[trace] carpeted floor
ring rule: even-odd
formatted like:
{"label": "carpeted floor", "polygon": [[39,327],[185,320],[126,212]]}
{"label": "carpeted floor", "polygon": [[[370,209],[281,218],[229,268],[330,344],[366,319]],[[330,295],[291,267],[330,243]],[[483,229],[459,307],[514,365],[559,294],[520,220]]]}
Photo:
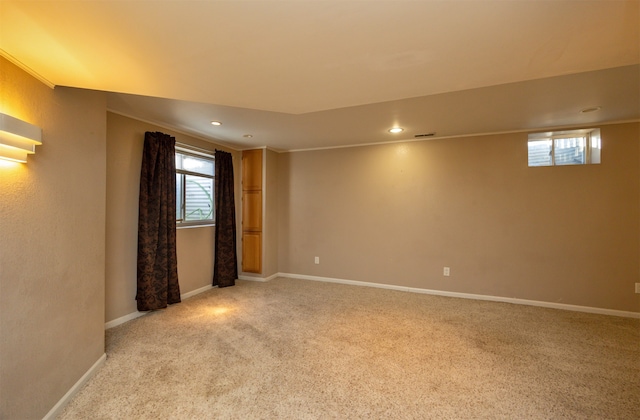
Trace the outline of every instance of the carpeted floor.
{"label": "carpeted floor", "polygon": [[58,418],[65,419],[313,419],[342,418],[444,419],[495,418],[510,419],[640,419],[640,320],[483,301],[450,298],[363,287],[280,278],[267,283],[239,281],[235,287],[210,290],[164,310],[155,312],[107,331],[107,362],[70,403]]}

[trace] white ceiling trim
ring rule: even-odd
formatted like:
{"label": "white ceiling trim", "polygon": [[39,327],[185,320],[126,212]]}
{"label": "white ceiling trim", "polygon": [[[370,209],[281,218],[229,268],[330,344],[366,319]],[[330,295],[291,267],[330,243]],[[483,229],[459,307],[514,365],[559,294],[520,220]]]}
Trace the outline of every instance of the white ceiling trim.
{"label": "white ceiling trim", "polygon": [[29,74],[44,84],[49,88],[54,89],[56,85],[52,82],[31,68],[2,49],[0,49],[0,55],[10,62]]}
{"label": "white ceiling trim", "polygon": [[598,128],[602,126],[630,123],[640,123],[640,119],[632,119],[634,120],[613,121],[602,123],[587,124],[546,127],[538,129],[530,129],[490,132],[465,134],[445,136],[436,136],[425,138],[412,138],[389,141],[335,146],[298,149],[294,149],[283,151],[279,151],[271,149],[279,153],[289,153],[315,151],[349,148],[375,146],[380,145],[399,144],[419,142],[428,142],[438,140],[477,137],[501,135],[524,133],[534,133],[544,131],[575,130],[589,128]]}
{"label": "white ceiling trim", "polygon": [[222,141],[216,139],[208,138],[192,133],[183,130],[161,122],[147,120],[115,110],[107,108],[107,112],[125,117],[131,119],[158,127],[163,129],[170,130],[177,133],[200,140],[216,145],[230,149],[234,151],[240,151],[243,150],[238,148]]}

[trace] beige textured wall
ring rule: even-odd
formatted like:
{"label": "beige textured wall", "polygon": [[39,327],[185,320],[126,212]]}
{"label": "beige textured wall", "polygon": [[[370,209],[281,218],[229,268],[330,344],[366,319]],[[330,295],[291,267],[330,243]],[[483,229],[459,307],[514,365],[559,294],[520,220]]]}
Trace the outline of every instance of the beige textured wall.
{"label": "beige textured wall", "polygon": [[[630,311],[640,311],[640,295],[634,294],[634,282],[639,281],[639,124],[602,125],[603,161],[601,165],[537,168],[527,168],[527,134],[496,135],[329,150],[288,153],[279,156],[279,272],[290,273],[486,295],[527,299]],[[451,267],[451,277],[443,277],[443,266]],[[319,256],[321,265],[314,265],[313,256]]]}
{"label": "beige textured wall", "polygon": [[43,130],[43,145],[36,148],[36,154],[29,157],[27,164],[0,164],[0,419],[34,419],[43,417],[104,353],[105,193],[105,123],[106,101],[103,93],[63,88],[52,90],[0,57],[0,111],[40,126]]}
{"label": "beige textured wall", "polygon": [[263,232],[263,270],[261,277],[265,278],[278,273],[278,153],[268,149],[264,152],[265,159],[264,164],[264,179],[265,189],[264,198],[265,202],[264,207]]}
{"label": "beige textured wall", "polygon": [[[109,112],[107,116],[107,150],[106,283],[105,318],[108,322],[136,312],[137,242],[138,208],[140,170],[145,131],[160,131],[175,137],[176,141],[213,151],[217,148],[221,150],[231,151],[233,155],[236,207],[238,230],[240,226],[240,196],[239,183],[240,153],[218,145],[144,122]],[[182,295],[211,284],[213,273],[214,227],[198,227],[194,228],[177,229],[178,276]]]}

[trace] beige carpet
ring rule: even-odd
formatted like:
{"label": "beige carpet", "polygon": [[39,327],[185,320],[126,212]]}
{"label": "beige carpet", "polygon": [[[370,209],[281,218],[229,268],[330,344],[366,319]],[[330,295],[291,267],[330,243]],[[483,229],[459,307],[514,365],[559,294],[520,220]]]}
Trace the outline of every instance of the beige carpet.
{"label": "beige carpet", "polygon": [[61,419],[278,419],[377,418],[408,419],[529,418],[640,419],[640,320],[490,302],[440,297],[371,288],[288,279],[278,279],[265,283],[239,281],[235,287],[210,290],[165,310],[155,312],[107,331],[107,363],[63,411]]}

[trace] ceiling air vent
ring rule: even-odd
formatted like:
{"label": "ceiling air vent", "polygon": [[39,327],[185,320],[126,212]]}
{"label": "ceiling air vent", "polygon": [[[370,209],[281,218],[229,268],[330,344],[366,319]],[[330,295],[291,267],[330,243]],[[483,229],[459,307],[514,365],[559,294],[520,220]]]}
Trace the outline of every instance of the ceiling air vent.
{"label": "ceiling air vent", "polygon": [[420,138],[431,137],[435,135],[436,134],[435,132],[431,132],[431,133],[418,134],[414,135],[414,138]]}

